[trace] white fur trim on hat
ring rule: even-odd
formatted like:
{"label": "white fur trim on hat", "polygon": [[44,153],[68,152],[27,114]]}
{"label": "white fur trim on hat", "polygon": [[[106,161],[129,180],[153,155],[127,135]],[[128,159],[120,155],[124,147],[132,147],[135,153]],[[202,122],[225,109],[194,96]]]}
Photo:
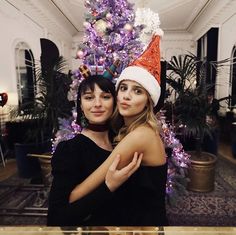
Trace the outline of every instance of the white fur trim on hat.
{"label": "white fur trim on hat", "polygon": [[161,91],[160,85],[153,75],[150,73],[145,69],[141,67],[135,66],[127,66],[122,72],[117,80],[116,87],[117,90],[121,81],[125,80],[129,80],[134,81],[140,84],[149,94],[154,104],[154,106],[156,106],[160,97]]}

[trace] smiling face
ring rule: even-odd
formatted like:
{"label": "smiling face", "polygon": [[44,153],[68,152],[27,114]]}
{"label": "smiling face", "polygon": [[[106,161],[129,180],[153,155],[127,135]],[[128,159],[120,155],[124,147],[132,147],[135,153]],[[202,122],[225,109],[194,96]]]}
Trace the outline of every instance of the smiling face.
{"label": "smiling face", "polygon": [[119,112],[121,116],[123,116],[125,123],[134,120],[143,112],[146,107],[148,100],[148,95],[145,89],[135,81],[125,80],[120,83],[118,90],[117,101],[117,107]]}
{"label": "smiling face", "polygon": [[111,116],[113,112],[114,99],[111,93],[101,90],[99,86],[96,83],[94,86],[94,90],[88,89],[81,95],[81,109],[83,112],[85,116],[91,124],[105,124],[107,121]]}

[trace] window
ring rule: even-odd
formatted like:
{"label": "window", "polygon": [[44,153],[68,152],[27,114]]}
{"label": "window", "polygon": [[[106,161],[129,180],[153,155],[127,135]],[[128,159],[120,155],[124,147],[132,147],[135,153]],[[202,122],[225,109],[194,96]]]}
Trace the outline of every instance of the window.
{"label": "window", "polygon": [[231,108],[232,106],[236,106],[236,47],[235,45],[232,51],[233,64],[232,62],[231,66],[231,71],[229,87],[230,88],[229,90],[231,94],[232,98],[232,101],[231,99],[230,104]]}
{"label": "window", "polygon": [[33,105],[32,104],[35,96],[35,88],[36,90],[35,81],[35,68],[34,70],[35,64],[33,54],[28,45],[24,42],[21,42],[16,45],[15,52],[16,65],[17,81],[17,86],[19,105],[22,110],[26,112],[30,108],[31,108],[29,104]]}
{"label": "window", "polygon": [[[218,45],[218,28],[211,28],[209,31],[198,40],[198,44],[197,55],[199,59],[205,63],[206,67],[206,82],[211,84],[215,85],[216,79],[216,72],[215,68],[212,67],[209,62],[213,61],[217,61]],[[214,91],[215,89],[213,86],[212,90]],[[199,70],[198,73],[199,75]]]}

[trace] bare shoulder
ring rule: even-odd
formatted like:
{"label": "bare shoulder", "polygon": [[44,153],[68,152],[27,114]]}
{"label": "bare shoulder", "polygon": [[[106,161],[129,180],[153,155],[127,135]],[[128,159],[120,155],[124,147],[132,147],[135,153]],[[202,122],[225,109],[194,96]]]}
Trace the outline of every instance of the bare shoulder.
{"label": "bare shoulder", "polygon": [[151,128],[149,126],[145,125],[146,126],[140,126],[131,131],[130,133],[125,136],[119,144],[120,145],[124,144],[125,145],[130,147],[130,149],[132,145],[133,149],[134,150],[139,151],[143,151],[150,142],[150,140],[154,140],[157,135],[155,131]]}
{"label": "bare shoulder", "polygon": [[158,132],[154,130],[150,127],[147,125],[143,125],[145,126],[140,126],[136,128],[126,136],[126,139],[130,139],[135,145],[139,145],[139,148],[143,148],[142,149],[143,152],[147,147],[148,146],[150,147],[151,144],[162,144],[162,141]]}
{"label": "bare shoulder", "polygon": [[143,125],[138,127],[130,133],[132,136],[136,136],[137,138],[142,137],[142,139],[146,137],[150,137],[159,136],[159,133],[157,132],[147,125]]}
{"label": "bare shoulder", "polygon": [[163,165],[166,161],[166,157],[164,144],[162,140],[158,131],[152,129],[151,127],[147,126],[141,126],[134,130],[138,133],[141,143],[143,150],[144,155],[142,163],[144,165],[154,166]]}
{"label": "bare shoulder", "polygon": [[119,153],[122,157],[121,156],[122,165],[120,166],[125,166],[129,162],[132,157],[134,152],[144,153],[142,164],[149,165],[159,165],[163,163],[164,161],[164,157],[162,156],[165,156],[164,147],[158,132],[157,132],[150,127],[146,125],[143,126],[140,126],[136,128],[124,137],[122,140],[116,147],[113,151],[113,153],[117,154]]}

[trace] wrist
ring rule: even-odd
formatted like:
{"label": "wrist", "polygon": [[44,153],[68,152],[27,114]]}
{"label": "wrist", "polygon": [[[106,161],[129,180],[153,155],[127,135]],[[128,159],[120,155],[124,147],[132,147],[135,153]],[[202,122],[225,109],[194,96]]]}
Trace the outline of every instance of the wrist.
{"label": "wrist", "polygon": [[110,192],[114,192],[116,190],[116,186],[115,188],[113,184],[112,186],[112,182],[111,184],[110,182],[106,180],[105,183]]}

